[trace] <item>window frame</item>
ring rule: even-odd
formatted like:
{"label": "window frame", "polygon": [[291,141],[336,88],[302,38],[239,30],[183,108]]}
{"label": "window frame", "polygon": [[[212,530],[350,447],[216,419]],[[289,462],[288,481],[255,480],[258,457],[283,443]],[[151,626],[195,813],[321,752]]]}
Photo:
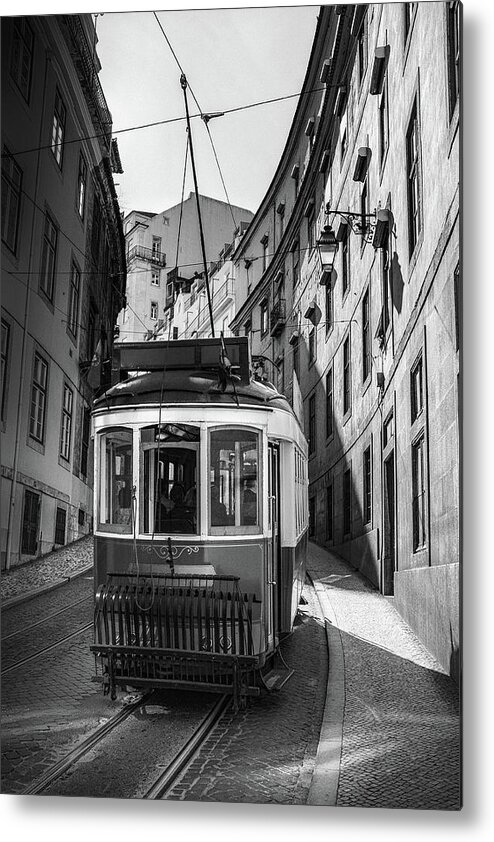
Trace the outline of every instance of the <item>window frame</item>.
{"label": "window frame", "polygon": [[343,413],[344,419],[350,415],[352,410],[352,380],[351,361],[352,355],[351,350],[351,337],[350,332],[348,332],[342,343],[343,351],[343,375],[342,379],[343,389]]}
{"label": "window frame", "polygon": [[326,488],[326,542],[334,542],[334,487],[333,482],[330,482]]}
{"label": "window frame", "polygon": [[74,397],[74,391],[64,380],[62,392],[61,427],[60,432],[59,455],[62,460],[70,463],[72,440],[73,415]]}
{"label": "window frame", "polygon": [[46,210],[45,214],[40,269],[39,289],[46,301],[53,305],[55,293],[55,280],[58,245],[58,235],[59,229],[50,213]]}
{"label": "window frame", "polygon": [[461,91],[461,19],[462,11],[461,6],[458,0],[454,0],[446,3],[447,51],[447,70],[448,92],[449,122],[452,122],[454,117],[457,105],[459,103]]}
{"label": "window frame", "polygon": [[12,327],[11,323],[2,317],[1,320],[1,390],[0,419],[3,425],[7,419],[7,409],[8,387],[10,368],[11,345]]}
{"label": "window frame", "polygon": [[[57,506],[56,509],[55,521],[54,538],[54,544],[60,546],[64,546],[66,542],[67,510],[63,507]],[[63,537],[62,541],[59,540],[62,528],[63,530]],[[60,519],[64,523],[62,524],[60,523]],[[62,515],[62,517],[58,516]]]}
{"label": "window frame", "polygon": [[[412,442],[411,448],[412,476],[412,547],[413,553],[424,551],[427,547],[427,471],[426,456],[425,431],[422,429],[418,435]],[[421,486],[419,490],[419,481],[421,478]],[[420,528],[420,516],[421,518],[422,528]],[[420,472],[417,469],[420,463]]]}
{"label": "window frame", "polygon": [[372,367],[371,326],[370,293],[369,284],[363,293],[361,305],[361,315],[362,323],[361,327],[362,333],[362,382],[364,386],[371,377]]}
{"label": "window frame", "polygon": [[[7,147],[3,144],[2,171],[2,241],[9,250],[15,255],[17,252],[21,206],[23,172],[15,159],[11,154]],[[8,233],[11,226],[13,229],[13,236],[9,238]]]}
{"label": "window frame", "polygon": [[372,524],[372,510],[373,506],[372,483],[372,454],[371,443],[363,450],[362,459],[363,493],[362,509],[363,521],[364,525],[368,526]]}
{"label": "window frame", "polygon": [[151,301],[150,304],[150,319],[154,321],[158,321],[158,302],[156,301]]}
{"label": "window frame", "polygon": [[[13,19],[13,32],[11,53],[10,60],[10,76],[26,102],[29,104],[31,91],[34,51],[34,32],[26,16],[24,16]],[[27,75],[23,72],[26,64],[28,64]],[[25,84],[21,84],[24,75],[27,76]],[[29,45],[26,33],[30,36],[31,43]],[[18,54],[16,54],[16,43],[19,47]],[[26,60],[27,55],[28,63]]]}
{"label": "window frame", "polygon": [[316,453],[317,434],[317,425],[316,402],[316,392],[313,392],[313,394],[309,396],[308,403],[308,453],[310,457]]}
{"label": "window frame", "polygon": [[71,269],[69,292],[69,300],[68,313],[67,328],[74,341],[77,341],[78,333],[80,305],[81,289],[81,273],[74,259],[72,262]]}
{"label": "window frame", "polygon": [[[48,391],[49,366],[48,362],[36,348],[33,354],[33,365],[31,387],[28,433],[29,438],[41,445],[45,444],[46,424],[46,415]],[[37,379],[37,361],[44,370],[44,375],[43,382]],[[33,406],[37,415],[39,416],[39,406],[41,406],[41,420],[33,415]],[[33,430],[33,421],[35,428],[40,427],[42,431],[38,434]]]}
{"label": "window frame", "polygon": [[124,424],[104,428],[98,432],[97,440],[98,485],[96,492],[96,506],[97,532],[108,533],[115,533],[132,537],[132,515],[129,523],[123,523],[103,522],[101,518],[104,506],[106,512],[106,495],[107,485],[106,462],[106,455],[103,451],[106,444],[106,438],[110,433],[123,432],[130,433],[131,468],[130,475],[133,479],[135,469],[134,436],[133,428]]}
{"label": "window frame", "polygon": [[76,202],[77,210],[80,220],[84,222],[86,207],[87,179],[88,169],[87,163],[81,150],[79,156],[79,163],[77,183],[77,198]]}
{"label": "window frame", "polygon": [[334,378],[333,374],[334,372],[333,365],[331,365],[326,375],[325,383],[326,387],[326,438],[327,440],[333,437],[334,433]]}
{"label": "window frame", "polygon": [[408,122],[405,140],[406,148],[407,209],[408,249],[409,260],[411,261],[421,239],[423,228],[422,213],[422,190],[420,128],[418,94],[415,92]]}
{"label": "window frame", "polygon": [[342,474],[342,521],[343,537],[351,535],[352,517],[351,518],[352,511],[351,474],[351,465]]}
{"label": "window frame", "polygon": [[[207,468],[205,480],[200,479],[201,483],[206,483],[205,493],[206,497],[206,519],[205,528],[208,535],[213,536],[258,535],[263,533],[264,516],[262,503],[263,497],[264,451],[264,434],[262,428],[241,424],[232,426],[218,425],[207,426],[206,432]],[[239,523],[215,526],[211,524],[211,474],[212,470],[211,447],[212,433],[225,433],[226,430],[230,434],[234,432],[254,434],[257,440],[257,475],[256,479],[257,485],[256,495],[257,517],[257,524],[245,524]],[[237,520],[237,506],[240,512],[241,501],[235,507],[235,520]],[[204,523],[201,529],[204,530]]]}
{"label": "window frame", "polygon": [[67,112],[66,107],[58,86],[55,87],[55,97],[52,121],[50,146],[53,157],[60,171],[63,169],[64,147]]}

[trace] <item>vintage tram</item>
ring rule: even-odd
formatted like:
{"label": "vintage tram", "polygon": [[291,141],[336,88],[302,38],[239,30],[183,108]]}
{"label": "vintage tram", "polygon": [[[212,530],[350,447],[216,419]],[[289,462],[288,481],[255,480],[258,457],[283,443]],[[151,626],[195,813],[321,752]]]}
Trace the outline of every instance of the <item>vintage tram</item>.
{"label": "vintage tram", "polygon": [[95,466],[94,505],[94,560],[95,602],[94,631],[95,677],[115,699],[116,687],[156,687],[195,688],[233,694],[236,705],[247,696],[281,687],[292,673],[279,654],[280,639],[291,631],[304,582],[308,523],[307,442],[287,399],[268,384],[251,379],[247,337],[119,344],[114,349],[111,386],[95,402],[93,412]]}

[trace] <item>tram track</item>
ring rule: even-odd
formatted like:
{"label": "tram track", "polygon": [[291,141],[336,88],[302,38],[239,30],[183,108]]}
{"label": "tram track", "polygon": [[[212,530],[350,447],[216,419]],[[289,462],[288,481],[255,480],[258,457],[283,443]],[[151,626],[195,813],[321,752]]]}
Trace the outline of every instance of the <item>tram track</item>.
{"label": "tram track", "polygon": [[124,707],[117,713],[80,743],[61,760],[48,769],[43,775],[23,790],[22,795],[32,795],[41,794],[71,769],[90,751],[99,744],[112,732],[119,726],[133,713],[145,704],[152,695],[152,690]]}
{"label": "tram track", "polygon": [[232,698],[229,695],[221,696],[183,747],[165,768],[153,784],[148,789],[142,797],[148,800],[161,800],[165,798],[180,776],[185,772],[197,755],[205,741],[220,719]]}
{"label": "tram track", "polygon": [[55,619],[64,613],[71,610],[82,603],[92,601],[93,599],[92,595],[89,595],[77,600],[69,605],[65,606],[57,611],[33,623],[28,626],[24,626],[9,634],[2,636],[2,643],[20,635],[28,633],[33,629],[51,621]]}
{"label": "tram track", "polygon": [[31,661],[32,661],[74,638],[88,630],[94,627],[92,621],[59,639],[53,643],[12,664],[2,669],[1,674],[2,676],[10,672]]}

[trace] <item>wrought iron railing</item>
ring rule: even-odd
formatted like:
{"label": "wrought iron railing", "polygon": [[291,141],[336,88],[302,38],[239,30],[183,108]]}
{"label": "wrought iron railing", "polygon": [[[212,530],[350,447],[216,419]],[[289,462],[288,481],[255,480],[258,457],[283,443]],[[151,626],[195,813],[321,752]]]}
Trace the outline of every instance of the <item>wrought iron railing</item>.
{"label": "wrought iron railing", "polygon": [[281,331],[285,324],[286,320],[286,303],[285,299],[278,299],[274,304],[270,312],[270,331],[271,335]]}
{"label": "wrought iron railing", "polygon": [[134,259],[141,259],[149,261],[157,265],[164,267],[166,266],[166,254],[144,246],[137,245],[128,251],[127,259],[129,264]]}

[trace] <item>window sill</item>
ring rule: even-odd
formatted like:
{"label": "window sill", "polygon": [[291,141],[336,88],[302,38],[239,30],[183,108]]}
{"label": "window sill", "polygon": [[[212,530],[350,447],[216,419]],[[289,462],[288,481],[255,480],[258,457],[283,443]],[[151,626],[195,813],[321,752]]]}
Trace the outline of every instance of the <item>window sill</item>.
{"label": "window sill", "polygon": [[39,442],[28,435],[27,441],[27,445],[34,450],[43,455],[45,454],[45,445]]}

